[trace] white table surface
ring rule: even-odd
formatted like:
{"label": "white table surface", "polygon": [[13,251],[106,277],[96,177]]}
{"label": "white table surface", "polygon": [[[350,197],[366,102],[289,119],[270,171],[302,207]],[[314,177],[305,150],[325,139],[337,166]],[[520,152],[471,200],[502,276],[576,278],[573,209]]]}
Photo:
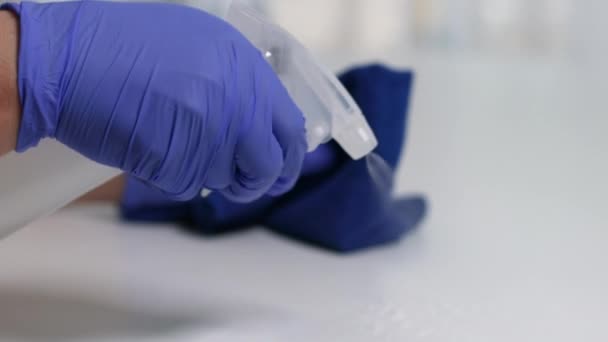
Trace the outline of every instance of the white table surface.
{"label": "white table surface", "polygon": [[432,211],[420,230],[399,244],[343,258],[289,242],[260,229],[216,240],[198,240],[165,226],[128,226],[118,221],[112,207],[72,208],[35,223],[0,243],[0,341],[331,341],[410,341],[414,342],[479,341],[608,341],[608,216],[606,208],[608,161],[606,98],[603,75],[594,68],[542,61],[503,62],[455,58],[450,61],[415,60],[419,73],[413,110],[410,144],[404,168],[399,171],[399,193],[418,191],[429,194]]}

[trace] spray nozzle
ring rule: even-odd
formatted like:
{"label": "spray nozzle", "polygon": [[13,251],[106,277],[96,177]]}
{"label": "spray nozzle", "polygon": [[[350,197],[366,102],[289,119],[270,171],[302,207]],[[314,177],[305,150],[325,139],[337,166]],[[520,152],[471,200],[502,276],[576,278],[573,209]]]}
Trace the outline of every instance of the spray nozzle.
{"label": "spray nozzle", "polygon": [[293,99],[303,113],[306,119],[307,139],[310,151],[315,150],[319,145],[327,142],[333,138],[353,159],[360,159],[373,151],[378,143],[374,134],[358,106],[334,74],[317,62],[306,48],[285,30],[266,20],[252,9],[234,0],[225,19],[234,26],[259,49],[277,74]]}

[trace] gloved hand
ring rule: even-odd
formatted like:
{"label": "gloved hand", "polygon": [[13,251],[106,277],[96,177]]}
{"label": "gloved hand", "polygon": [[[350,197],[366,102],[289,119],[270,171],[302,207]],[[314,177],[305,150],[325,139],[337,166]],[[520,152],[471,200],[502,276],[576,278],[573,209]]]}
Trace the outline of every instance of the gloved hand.
{"label": "gloved hand", "polygon": [[260,54],[243,36],[225,22],[198,10],[167,4],[142,4],[84,1],[63,3],[39,4],[26,2],[6,5],[20,17],[19,88],[23,111],[17,150],[25,151],[47,137],[54,138],[97,162],[119,168],[160,189],[172,199],[187,200],[196,197],[203,188],[219,192],[232,201],[245,202],[254,200],[265,194],[280,195],[292,188],[299,174],[306,150],[304,119],[273,71]]}
{"label": "gloved hand", "polygon": [[[418,226],[427,212],[426,199],[420,195],[394,199],[390,189],[377,185],[370,176],[368,166],[364,160],[354,161],[334,142],[322,146],[306,156],[302,174],[296,186],[290,193],[278,198],[264,197],[257,201],[247,204],[232,203],[215,194],[205,199],[201,198],[185,203],[171,201],[161,193],[132,178],[128,180],[121,205],[122,217],[130,221],[181,222],[186,224],[186,229],[197,234],[218,234],[261,225],[287,237],[340,252],[351,252],[396,241]],[[394,170],[399,163],[407,130],[408,107],[413,77],[410,72],[396,72],[381,66],[374,65],[354,69],[341,76],[341,81],[360,106],[379,141],[377,152]]]}

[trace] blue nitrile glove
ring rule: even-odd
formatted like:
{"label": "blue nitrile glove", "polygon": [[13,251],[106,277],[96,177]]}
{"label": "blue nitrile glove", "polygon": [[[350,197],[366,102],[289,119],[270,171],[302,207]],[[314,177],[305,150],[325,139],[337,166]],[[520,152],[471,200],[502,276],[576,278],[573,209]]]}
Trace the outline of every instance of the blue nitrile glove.
{"label": "blue nitrile glove", "polygon": [[300,172],[306,149],[304,119],[271,68],[258,51],[239,33],[225,22],[201,11],[180,6],[165,4],[84,1],[46,4],[25,2],[7,5],[20,16],[21,30],[19,64],[19,87],[23,110],[17,150],[25,151],[47,137],[54,138],[95,161],[121,169],[161,190],[172,199],[187,200],[197,196],[203,188],[214,190],[232,201],[245,202],[254,200],[265,194],[280,195],[292,188]]}
{"label": "blue nitrile glove", "polygon": [[[232,203],[215,194],[207,199],[196,199],[187,203],[179,203],[172,201],[162,194],[134,179],[128,180],[121,207],[123,217],[131,221],[182,222],[192,232],[203,234],[218,234],[258,225],[264,225],[283,235],[333,250],[346,252],[396,241],[419,224],[426,212],[426,201],[421,197],[412,197],[393,200],[388,192],[384,192],[370,178],[365,161],[352,161],[335,143],[330,143],[307,155],[304,164],[303,175],[294,189],[288,194],[280,198],[265,197],[248,205]],[[378,138],[380,144],[376,152],[391,166],[395,169],[401,156],[407,124],[407,111],[412,80],[411,73],[395,72],[380,66],[371,66],[356,69],[343,75],[340,79],[358,103]]]}

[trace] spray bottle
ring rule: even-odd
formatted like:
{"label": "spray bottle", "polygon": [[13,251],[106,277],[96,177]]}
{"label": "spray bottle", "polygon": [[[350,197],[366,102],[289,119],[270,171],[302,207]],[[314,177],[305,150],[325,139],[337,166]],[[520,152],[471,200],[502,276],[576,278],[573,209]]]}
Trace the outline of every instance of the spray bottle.
{"label": "spray bottle", "polygon": [[[243,3],[236,1],[231,4],[226,12],[219,14],[235,27],[258,48],[271,65],[306,118],[307,139],[310,152],[333,138],[353,159],[360,159],[372,152],[377,145],[377,140],[361,111],[352,98],[334,75],[315,60],[307,49],[286,31],[265,19]],[[38,218],[53,212],[119,175],[121,171],[95,163],[55,141],[46,139],[37,147],[23,154],[14,153],[0,159],[0,238],[9,234]]]}

